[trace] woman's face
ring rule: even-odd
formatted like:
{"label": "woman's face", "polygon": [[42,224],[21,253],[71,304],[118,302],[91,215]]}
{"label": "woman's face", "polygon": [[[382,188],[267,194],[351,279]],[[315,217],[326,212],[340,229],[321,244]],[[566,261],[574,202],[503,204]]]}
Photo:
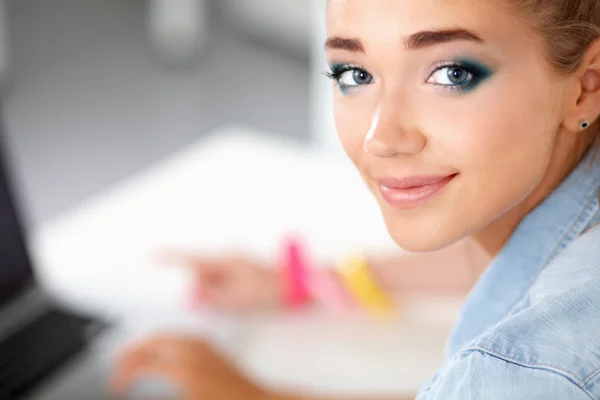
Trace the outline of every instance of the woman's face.
{"label": "woman's face", "polygon": [[561,119],[565,81],[553,73],[547,65],[539,38],[530,27],[500,1],[484,0],[330,0],[328,8],[328,38],[326,49],[336,87],[334,100],[337,129],[343,146],[377,199],[392,237],[403,248],[414,251],[435,250],[477,232],[499,219],[530,196],[542,181],[552,161]]}

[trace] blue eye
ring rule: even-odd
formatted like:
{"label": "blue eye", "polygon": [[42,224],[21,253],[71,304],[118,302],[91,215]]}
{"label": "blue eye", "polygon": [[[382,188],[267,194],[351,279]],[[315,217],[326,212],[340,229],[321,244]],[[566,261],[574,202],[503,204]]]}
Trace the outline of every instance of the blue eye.
{"label": "blue eye", "polygon": [[430,74],[426,82],[443,88],[460,92],[469,92],[473,90],[493,74],[491,69],[476,62],[468,60],[463,61],[441,62],[433,66],[433,70]]}
{"label": "blue eye", "polygon": [[373,81],[373,76],[363,68],[357,65],[343,64],[335,64],[331,66],[331,71],[326,73],[326,75],[335,81],[343,92],[345,93],[350,89],[365,85],[371,84]]}

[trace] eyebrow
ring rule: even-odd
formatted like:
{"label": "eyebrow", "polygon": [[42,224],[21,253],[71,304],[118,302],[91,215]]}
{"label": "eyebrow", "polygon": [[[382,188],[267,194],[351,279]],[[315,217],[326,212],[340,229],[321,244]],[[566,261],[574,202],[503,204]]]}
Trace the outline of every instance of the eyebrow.
{"label": "eyebrow", "polygon": [[359,53],[365,53],[365,48],[360,39],[352,38],[347,38],[341,37],[336,35],[327,39],[325,43],[325,49],[334,49],[345,50],[350,52]]}
{"label": "eyebrow", "polygon": [[447,29],[449,30],[429,31],[418,32],[412,35],[406,40],[405,47],[410,50],[415,50],[443,43],[462,40],[482,43],[483,41],[477,34],[465,29]]}
{"label": "eyebrow", "polygon": [[[416,50],[444,43],[461,40],[472,41],[482,43],[483,41],[477,34],[465,29],[445,29],[447,30],[427,31],[423,31],[410,35],[404,42],[404,47],[409,50]],[[365,53],[365,47],[361,40],[356,38],[347,38],[336,35],[327,39],[325,45],[325,49],[335,49],[344,50],[355,53]]]}

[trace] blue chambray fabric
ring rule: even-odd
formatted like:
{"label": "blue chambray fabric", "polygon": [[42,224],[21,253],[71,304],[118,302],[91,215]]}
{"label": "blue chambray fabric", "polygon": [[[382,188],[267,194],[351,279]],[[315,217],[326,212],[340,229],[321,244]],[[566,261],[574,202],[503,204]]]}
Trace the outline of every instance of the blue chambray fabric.
{"label": "blue chambray fabric", "polygon": [[535,400],[560,399],[600,399],[600,225],[599,197],[600,193],[600,166],[588,156],[554,192],[522,221],[500,253],[482,275],[468,297],[447,343],[445,362],[431,380],[424,385],[416,400],[521,399]]}

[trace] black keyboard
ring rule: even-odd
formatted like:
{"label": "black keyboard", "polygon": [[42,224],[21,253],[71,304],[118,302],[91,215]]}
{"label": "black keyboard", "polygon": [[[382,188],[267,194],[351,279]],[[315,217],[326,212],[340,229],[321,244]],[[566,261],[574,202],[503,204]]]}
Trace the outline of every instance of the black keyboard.
{"label": "black keyboard", "polygon": [[60,367],[65,365],[72,358],[85,348],[91,337],[100,330],[100,326],[93,321],[56,310],[52,310],[44,314],[19,330],[16,331],[0,343],[0,400],[17,399],[29,393]]}

